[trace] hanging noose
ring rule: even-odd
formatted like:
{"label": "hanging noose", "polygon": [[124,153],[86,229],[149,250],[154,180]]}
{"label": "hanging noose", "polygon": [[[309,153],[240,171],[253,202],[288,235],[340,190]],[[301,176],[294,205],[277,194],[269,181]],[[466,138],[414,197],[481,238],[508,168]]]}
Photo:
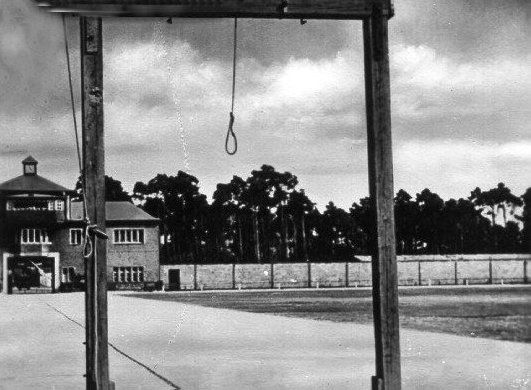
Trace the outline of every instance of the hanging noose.
{"label": "hanging noose", "polygon": [[[238,144],[237,142],[237,138],[234,132],[233,127],[235,119],[234,112],[235,89],[236,77],[236,65],[237,43],[237,17],[234,20],[234,27],[233,50],[233,63],[232,86],[232,90],[231,109],[229,123],[225,141],[225,149],[226,153],[230,155],[234,155],[237,151]],[[233,146],[232,151],[229,147],[229,143],[231,136],[233,141]]]}

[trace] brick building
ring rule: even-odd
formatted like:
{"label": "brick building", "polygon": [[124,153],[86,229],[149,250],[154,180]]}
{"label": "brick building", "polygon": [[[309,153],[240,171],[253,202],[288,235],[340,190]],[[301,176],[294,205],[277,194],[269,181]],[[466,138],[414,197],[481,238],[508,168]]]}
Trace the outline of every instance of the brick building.
{"label": "brick building", "polygon": [[[84,280],[83,236],[84,232],[82,203],[71,200],[75,192],[50,181],[37,174],[37,161],[30,156],[23,161],[23,174],[0,184],[0,258],[2,262],[0,270],[0,281],[2,292],[8,292],[27,289],[53,292]],[[153,217],[129,202],[106,202],[106,230],[109,237],[107,244],[107,274],[109,282],[115,283],[118,288],[141,288],[145,283],[158,281],[160,272],[159,259],[159,220]]]}

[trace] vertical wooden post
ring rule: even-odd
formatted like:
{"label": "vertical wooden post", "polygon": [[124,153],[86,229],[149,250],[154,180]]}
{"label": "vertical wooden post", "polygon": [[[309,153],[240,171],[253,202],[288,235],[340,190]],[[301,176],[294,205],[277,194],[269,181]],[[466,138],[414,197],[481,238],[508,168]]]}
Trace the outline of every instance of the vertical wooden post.
{"label": "vertical wooden post", "polygon": [[458,262],[456,259],[454,262],[454,284],[457,285],[458,285]]}
{"label": "vertical wooden post", "polygon": [[388,45],[388,21],[380,6],[376,6],[371,17],[363,20],[365,69],[366,108],[368,143],[369,187],[373,206],[376,229],[372,247],[373,307],[375,334],[376,360],[376,374],[372,379],[373,389],[395,390],[401,388],[400,349],[399,340],[398,299],[396,249],[395,244],[393,170],[391,132],[389,62]]}
{"label": "vertical wooden post", "polygon": [[418,286],[421,286],[422,285],[422,281],[421,266],[421,262],[419,259],[418,264]]}
{"label": "vertical wooden post", "polygon": [[524,284],[527,284],[528,282],[527,262],[527,259],[524,259],[523,264],[523,280]]}
{"label": "vertical wooden post", "polygon": [[[103,110],[103,72],[102,49],[102,18],[82,17],[80,19],[82,113],[83,166],[85,197],[87,204],[88,217],[92,225],[96,225],[99,230],[105,232],[104,151]],[[107,276],[106,241],[92,236],[93,248],[92,255],[86,261],[86,292],[85,296],[86,314],[86,389],[109,390],[108,338],[107,295]]]}

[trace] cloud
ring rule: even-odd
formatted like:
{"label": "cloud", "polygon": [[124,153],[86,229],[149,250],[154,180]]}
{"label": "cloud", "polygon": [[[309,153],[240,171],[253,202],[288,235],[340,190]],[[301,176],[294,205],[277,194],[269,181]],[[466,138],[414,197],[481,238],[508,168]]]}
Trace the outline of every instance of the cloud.
{"label": "cloud", "polygon": [[[173,173],[184,168],[200,178],[205,192],[210,194],[218,181],[229,180],[233,174],[245,176],[264,163],[298,174],[302,186],[323,205],[330,198],[345,207],[367,192],[363,61],[360,22],[311,21],[302,27],[295,21],[240,21],[235,108],[235,130],[239,138],[240,153],[229,159],[223,150],[231,99],[232,55],[232,21],[179,20],[170,25],[163,20],[118,19],[104,22],[104,87],[107,170],[130,187],[137,180],[147,180],[159,172]],[[397,187],[404,186],[414,192],[431,185],[443,195],[464,196],[474,186],[493,187],[499,180],[521,190],[529,180],[525,166],[529,166],[531,75],[529,3],[509,0],[501,4],[446,0],[420,6],[416,1],[398,1],[395,16],[390,22],[392,107]],[[19,161],[31,152],[59,183],[70,186],[77,175],[60,18],[37,11],[31,1],[0,1],[0,178],[8,178],[19,172]],[[79,94],[79,59],[77,22],[68,17],[75,92]]]}
{"label": "cloud", "polygon": [[516,195],[521,195],[530,184],[529,166],[531,165],[531,140],[520,142],[507,142],[503,143],[459,140],[442,141],[409,141],[399,144],[396,149],[395,156],[396,188],[403,188],[415,192],[427,187],[445,197],[466,197],[469,191],[478,186],[484,189],[493,188],[500,181],[507,183]]}
{"label": "cloud", "polygon": [[61,53],[63,42],[60,35],[61,29],[60,19],[44,13],[36,12],[34,5],[28,1],[20,1],[14,2],[3,0],[0,5],[0,115],[16,115],[30,112],[41,115],[67,101],[61,90],[66,84],[64,60],[64,55],[58,59],[57,53]]}
{"label": "cloud", "polygon": [[496,109],[509,109],[513,111],[529,111],[528,105],[522,97],[531,99],[531,55],[525,55],[520,58],[497,58],[480,62],[458,62],[439,54],[432,48],[425,46],[408,46],[398,45],[392,48],[393,100],[396,116],[413,119],[445,115],[479,115],[491,112]]}

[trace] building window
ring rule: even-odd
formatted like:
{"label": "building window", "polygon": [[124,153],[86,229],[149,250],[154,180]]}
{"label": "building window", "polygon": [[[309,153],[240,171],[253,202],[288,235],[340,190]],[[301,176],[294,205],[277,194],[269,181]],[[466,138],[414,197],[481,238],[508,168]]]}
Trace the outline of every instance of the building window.
{"label": "building window", "polygon": [[70,229],[70,244],[73,245],[80,245],[82,242],[83,229],[77,228],[73,228],[75,229]]}
{"label": "building window", "polygon": [[113,234],[113,244],[144,244],[144,229],[134,228],[126,228],[124,229],[114,229]]}
{"label": "building window", "polygon": [[134,282],[144,282],[144,267],[113,267],[113,281],[121,283]]}
{"label": "building window", "polygon": [[48,203],[48,210],[51,211],[63,211],[64,209],[64,201],[62,200],[49,200]]}
{"label": "building window", "polygon": [[63,267],[62,269],[61,278],[61,282],[64,283],[70,283],[74,281],[75,277],[75,267]]}
{"label": "building window", "polygon": [[55,203],[55,210],[58,211],[63,211],[64,209],[64,202],[61,200],[56,200]]}
{"label": "building window", "polygon": [[51,244],[47,231],[44,229],[40,229],[26,228],[21,230],[21,241],[20,239],[21,244]]}

